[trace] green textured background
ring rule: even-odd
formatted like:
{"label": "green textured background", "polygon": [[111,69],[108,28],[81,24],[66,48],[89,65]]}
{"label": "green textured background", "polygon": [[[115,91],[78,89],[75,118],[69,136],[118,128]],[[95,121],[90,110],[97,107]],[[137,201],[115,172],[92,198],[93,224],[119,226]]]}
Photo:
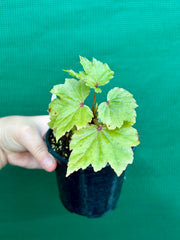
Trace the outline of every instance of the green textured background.
{"label": "green textured background", "polygon": [[21,0],[17,1],[13,0],[5,1],[0,0],[0,117],[11,115],[36,115],[47,114],[48,104],[51,96],[49,92],[53,85],[63,82],[68,75],[61,69],[69,69],[80,70],[79,55],[89,58],[95,57],[103,62],[107,62],[115,73],[115,77],[104,89],[100,100],[105,100],[108,89],[117,86],[122,87],[133,93],[139,106],[137,110],[138,116],[136,126],[139,132],[141,144],[136,150],[134,164],[128,168],[122,194],[117,209],[107,216],[97,219],[89,219],[69,213],[60,203],[54,173],[47,173],[42,170],[30,170],[9,166],[0,171],[0,240],[6,240],[15,239],[19,240],[74,239],[82,240],[97,239],[125,239],[129,240],[133,239],[144,240],[156,239],[171,240],[180,239],[179,229],[180,225],[180,156],[179,152],[180,146],[179,134],[180,130],[180,0],[167,1],[163,0],[95,1],[45,0],[33,1]]}

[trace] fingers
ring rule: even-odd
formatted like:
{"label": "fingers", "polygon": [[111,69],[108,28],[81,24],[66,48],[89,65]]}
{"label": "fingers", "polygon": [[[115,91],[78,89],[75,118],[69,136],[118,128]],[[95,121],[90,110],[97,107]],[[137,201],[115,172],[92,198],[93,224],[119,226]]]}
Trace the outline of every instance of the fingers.
{"label": "fingers", "polygon": [[[42,168],[50,172],[56,169],[57,164],[55,160],[48,152],[46,144],[43,140],[43,136],[44,136],[48,129],[49,115],[45,116],[36,116],[32,117],[16,116],[7,117],[0,119],[0,134],[0,145],[6,156],[8,156],[8,160],[6,157],[6,163],[1,161],[1,165],[6,165],[7,161],[11,164],[29,168]],[[25,158],[23,161],[23,157]],[[28,153],[24,152],[30,152]]]}
{"label": "fingers", "polygon": [[5,155],[3,150],[0,148],[0,169],[1,169],[8,163],[6,155]]}
{"label": "fingers", "polygon": [[20,132],[18,136],[18,139],[19,143],[23,145],[32,155],[37,161],[45,170],[50,172],[55,170],[57,164],[55,160],[48,152],[46,145],[41,136],[41,135],[38,130],[34,126],[28,125],[26,125],[22,127]]}
{"label": "fingers", "polygon": [[12,153],[8,155],[8,162],[12,165],[14,165],[26,168],[33,169],[41,169],[42,167],[38,161],[28,152],[24,152],[20,153],[21,152],[17,153]]}
{"label": "fingers", "polygon": [[41,116],[36,116],[32,117],[32,119],[39,131],[42,137],[44,137],[44,136],[49,128],[48,124],[49,120],[50,122],[49,115],[43,115]]}

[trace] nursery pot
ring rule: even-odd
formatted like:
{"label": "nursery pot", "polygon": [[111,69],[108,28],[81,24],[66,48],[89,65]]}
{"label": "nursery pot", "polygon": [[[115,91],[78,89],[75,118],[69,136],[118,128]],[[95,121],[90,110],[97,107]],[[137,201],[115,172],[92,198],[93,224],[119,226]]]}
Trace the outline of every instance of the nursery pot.
{"label": "nursery pot", "polygon": [[49,139],[52,132],[50,128],[46,135],[46,143],[49,151],[54,157],[57,161],[57,165],[56,172],[58,186],[59,190],[60,198],[64,206],[71,212],[91,218],[99,217],[104,215],[112,211],[116,206],[120,195],[125,173],[125,171],[118,177],[108,163],[105,168],[95,173],[91,165],[84,170],[81,169],[73,173],[67,177],[65,176],[66,174],[68,159],[67,159],[60,155],[52,149]]}

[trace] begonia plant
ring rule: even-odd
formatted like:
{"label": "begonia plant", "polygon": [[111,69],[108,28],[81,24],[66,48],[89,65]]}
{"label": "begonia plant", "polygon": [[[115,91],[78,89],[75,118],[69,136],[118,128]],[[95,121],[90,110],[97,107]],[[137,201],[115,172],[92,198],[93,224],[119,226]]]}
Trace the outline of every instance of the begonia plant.
{"label": "begonia plant", "polygon": [[[113,77],[114,72],[110,70],[109,66],[93,58],[92,62],[85,58],[80,56],[80,62],[84,70],[77,73],[72,70],[64,70],[74,78],[66,78],[64,84],[55,85],[51,91],[51,93],[57,96],[49,105],[49,109],[50,119],[49,126],[53,131],[57,143],[61,139],[68,133],[71,132],[71,138],[69,139],[70,153],[68,160],[68,166],[66,176],[80,169],[85,169],[90,165],[92,166],[95,172],[100,170],[109,164],[118,176],[126,169],[127,165],[133,163],[133,152],[132,147],[137,146],[139,142],[137,130],[131,126],[136,122],[136,113],[135,109],[137,106],[136,102],[131,93],[122,88],[115,87],[108,92],[106,101],[103,102],[98,105],[96,102],[96,95],[102,92],[101,87],[109,82]],[[94,96],[92,102],[92,109],[88,106],[84,104],[85,99],[89,96],[91,90],[94,91]]]}

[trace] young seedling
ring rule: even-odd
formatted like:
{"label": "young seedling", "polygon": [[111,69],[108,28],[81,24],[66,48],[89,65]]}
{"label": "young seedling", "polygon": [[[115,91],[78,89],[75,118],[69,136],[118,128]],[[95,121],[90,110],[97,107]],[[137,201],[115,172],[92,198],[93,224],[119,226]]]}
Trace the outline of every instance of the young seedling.
{"label": "young seedling", "polygon": [[[92,62],[83,57],[80,57],[80,62],[84,70],[77,73],[72,70],[66,70],[73,78],[65,79],[65,83],[54,86],[50,92],[58,97],[49,104],[49,109],[50,119],[49,126],[52,130],[57,141],[70,132],[72,136],[69,140],[70,142],[70,150],[72,151],[68,160],[67,176],[80,169],[84,169],[91,165],[95,172],[100,170],[106,166],[108,162],[118,176],[126,169],[127,165],[133,163],[133,154],[132,147],[139,145],[138,134],[136,129],[132,127],[136,120],[136,113],[135,109],[137,106],[136,102],[132,95],[127,91],[121,88],[116,87],[110,90],[107,95],[107,101],[102,103],[98,106],[96,102],[96,94],[102,92],[100,87],[108,83],[113,77],[114,72],[110,70],[109,66],[98,61],[94,57]],[[90,93],[91,88],[94,90],[92,109],[83,103]]]}

